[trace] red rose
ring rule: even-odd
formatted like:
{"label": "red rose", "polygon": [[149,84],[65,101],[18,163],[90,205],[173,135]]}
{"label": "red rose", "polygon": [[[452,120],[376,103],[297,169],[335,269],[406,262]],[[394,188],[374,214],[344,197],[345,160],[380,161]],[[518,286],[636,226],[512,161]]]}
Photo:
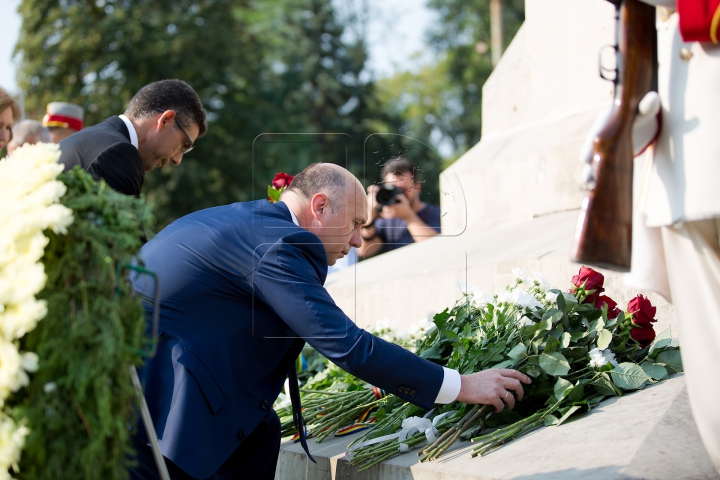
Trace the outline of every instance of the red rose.
{"label": "red rose", "polygon": [[[599,296],[605,289],[603,288],[604,278],[602,274],[590,268],[583,266],[580,270],[578,275],[573,276],[571,282],[577,287],[581,287],[584,285],[586,290],[594,292],[586,297],[584,303],[594,303]],[[573,288],[573,293],[576,291]]]}
{"label": "red rose", "polygon": [[608,319],[613,319],[620,315],[621,311],[617,307],[617,303],[609,297],[604,295],[600,295],[595,299],[594,304],[595,307],[600,310],[603,308],[603,305],[607,305],[608,312],[607,313]]}
{"label": "red rose", "polygon": [[647,327],[635,327],[631,328],[630,333],[631,337],[639,343],[643,347],[648,346],[655,338],[656,334],[653,327],[651,326]]}
{"label": "red rose", "polygon": [[295,177],[283,172],[278,172],[275,176],[272,182],[272,185],[275,189],[280,190],[284,188],[289,186],[294,178]]}
{"label": "red rose", "polygon": [[631,300],[628,304],[627,312],[632,314],[634,323],[639,326],[650,327],[652,323],[658,321],[654,318],[656,313],[656,309],[647,298],[640,294]]}

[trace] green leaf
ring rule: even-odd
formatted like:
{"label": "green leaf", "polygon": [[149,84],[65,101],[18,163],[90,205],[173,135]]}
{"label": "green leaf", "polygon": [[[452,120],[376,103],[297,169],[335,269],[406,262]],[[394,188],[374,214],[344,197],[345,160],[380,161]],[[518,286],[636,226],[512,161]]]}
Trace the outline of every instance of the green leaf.
{"label": "green leaf", "polygon": [[651,377],[656,380],[662,380],[668,377],[668,373],[666,369],[661,365],[656,364],[645,361],[641,366],[645,373]]}
{"label": "green leaf", "polygon": [[636,364],[628,362],[624,362],[615,367],[611,372],[612,379],[615,385],[620,388],[626,390],[635,390],[641,388],[650,378],[641,367]]}
{"label": "green leaf", "polygon": [[[567,292],[563,292],[562,295],[558,295],[558,306],[565,312],[569,312],[574,308],[579,305],[578,304],[577,300],[573,294]],[[560,307],[560,300],[561,296],[563,299],[564,306]]]}
{"label": "green leaf", "polygon": [[566,358],[560,352],[552,352],[548,353],[543,353],[540,355],[539,364],[545,373],[555,376],[559,376],[566,375],[569,371],[570,367]]}
{"label": "green leaf", "polygon": [[447,321],[450,317],[450,315],[447,308],[445,310],[434,315],[433,320],[434,324],[437,326],[438,330],[442,330],[442,329]]}
{"label": "green leaf", "polygon": [[607,349],[610,344],[612,340],[612,333],[606,329],[602,329],[599,334],[597,342],[597,347],[600,351]]}
{"label": "green leaf", "polygon": [[560,347],[560,341],[555,338],[551,336],[550,335],[547,339],[546,346],[545,344],[544,352],[549,353],[555,351],[557,351]]}
{"label": "green leaf", "polygon": [[566,394],[573,389],[573,384],[567,380],[563,378],[558,378],[554,386],[553,390],[555,397],[559,400],[565,397]]}
{"label": "green leaf", "polygon": [[607,375],[608,374],[603,373],[589,383],[601,394],[613,396],[618,394],[614,386]]}
{"label": "green leaf", "polygon": [[441,353],[438,347],[434,346],[429,349],[425,350],[424,350],[418,354],[423,358],[430,360],[437,359],[441,359]]}
{"label": "green leaf", "polygon": [[665,364],[668,367],[675,373],[683,371],[682,361],[681,357],[680,350],[675,349],[673,350],[667,350],[660,353],[657,357],[657,362]]}
{"label": "green leaf", "polygon": [[567,332],[562,333],[561,344],[561,348],[565,349],[566,347],[567,349],[570,344],[571,340],[571,334]]}
{"label": "green leaf", "polygon": [[531,364],[528,363],[519,369],[519,371],[520,371],[531,377],[536,378],[543,373],[542,369],[537,365]]}
{"label": "green leaf", "polygon": [[576,405],[570,407],[567,411],[559,420],[557,424],[557,426],[561,425],[563,423],[578,410],[583,407]]}
{"label": "green leaf", "polygon": [[273,202],[278,202],[283,191],[277,190],[271,185],[270,186],[269,184],[267,194],[268,192],[268,197],[272,199]]}
{"label": "green leaf", "polygon": [[586,358],[588,354],[588,351],[586,347],[572,347],[565,349],[563,353],[565,357],[574,360]]}
{"label": "green leaf", "polygon": [[567,305],[565,299],[564,294],[561,292],[557,297],[556,302],[560,310],[564,311]]}
{"label": "green leaf", "polygon": [[554,310],[550,310],[546,311],[542,318],[543,322],[549,319],[551,323],[551,325],[557,323],[562,319],[563,313],[561,310],[553,309]]}
{"label": "green leaf", "polygon": [[527,355],[527,349],[524,344],[520,343],[513,348],[507,355],[511,358],[516,360],[520,360],[524,359]]}
{"label": "green leaf", "polygon": [[514,361],[512,360],[506,360],[489,367],[492,369],[499,369],[510,368],[514,366]]}
{"label": "green leaf", "polygon": [[656,351],[664,348],[669,345],[672,341],[671,330],[668,328],[656,336],[653,342],[649,345],[648,355],[652,355]]}
{"label": "green leaf", "polygon": [[570,337],[571,338],[571,342],[576,342],[585,337],[588,333],[589,332],[583,331],[579,331],[581,332],[572,333]]}
{"label": "green leaf", "polygon": [[544,422],[545,426],[557,426],[559,423],[558,418],[551,414],[548,415],[544,417]]}

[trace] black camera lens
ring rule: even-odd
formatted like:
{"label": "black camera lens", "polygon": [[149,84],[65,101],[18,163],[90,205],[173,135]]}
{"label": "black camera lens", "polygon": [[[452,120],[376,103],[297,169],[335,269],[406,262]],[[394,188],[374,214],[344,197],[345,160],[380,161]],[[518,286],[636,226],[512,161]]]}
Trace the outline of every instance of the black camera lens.
{"label": "black camera lens", "polygon": [[379,185],[379,189],[376,194],[376,200],[379,206],[388,206],[396,203],[399,201],[396,197],[403,194],[401,189],[391,184],[382,184],[384,185]]}

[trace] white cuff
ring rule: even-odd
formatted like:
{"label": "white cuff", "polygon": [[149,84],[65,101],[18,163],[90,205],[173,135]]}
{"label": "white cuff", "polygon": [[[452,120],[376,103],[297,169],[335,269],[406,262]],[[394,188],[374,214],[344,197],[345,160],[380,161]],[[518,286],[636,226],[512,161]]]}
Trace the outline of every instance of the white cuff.
{"label": "white cuff", "polygon": [[461,376],[458,371],[443,367],[444,375],[443,381],[436,399],[434,403],[441,404],[449,404],[456,400],[461,391]]}

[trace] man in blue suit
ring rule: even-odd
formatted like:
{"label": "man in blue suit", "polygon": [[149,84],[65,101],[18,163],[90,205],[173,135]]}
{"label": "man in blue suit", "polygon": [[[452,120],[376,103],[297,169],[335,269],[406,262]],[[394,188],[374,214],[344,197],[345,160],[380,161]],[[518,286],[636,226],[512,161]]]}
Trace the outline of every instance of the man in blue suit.
{"label": "man in blue suit", "polygon": [[[156,356],[144,367],[145,393],[158,437],[172,478],[273,478],[279,450],[279,420],[271,407],[306,341],[341,368],[389,392],[425,408],[454,401],[494,404],[498,410],[514,406],[515,394],[521,400],[523,392],[521,382],[530,383],[530,378],[514,370],[494,370],[466,375],[441,367],[359,329],[335,304],[323,286],[328,267],[361,243],[360,228],[367,220],[366,196],[362,185],[348,171],[331,164],[313,164],[297,175],[279,203],[263,201],[233,204],[192,213],[169,225],[140,251],[146,267],[158,273],[161,281],[161,322]],[[149,448],[141,431],[137,440],[140,466],[133,472],[133,478],[158,478]],[[137,280],[135,289],[147,297],[153,296],[149,285]]]}

